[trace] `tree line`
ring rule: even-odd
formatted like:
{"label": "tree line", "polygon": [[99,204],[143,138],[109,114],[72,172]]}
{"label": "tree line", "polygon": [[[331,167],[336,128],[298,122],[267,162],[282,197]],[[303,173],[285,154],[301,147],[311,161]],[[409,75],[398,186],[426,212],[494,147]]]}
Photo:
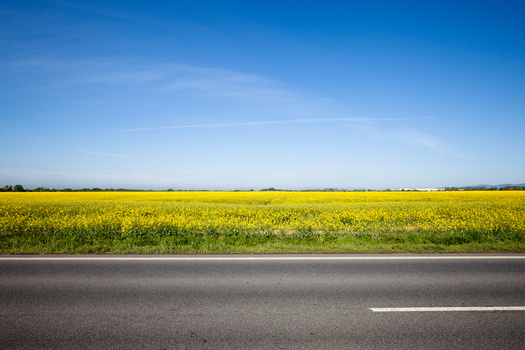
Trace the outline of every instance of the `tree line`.
{"label": "tree line", "polygon": [[[111,188],[100,188],[96,187],[90,188],[83,188],[79,189],[65,188],[60,189],[43,187],[39,187],[32,189],[25,189],[22,185],[18,184],[13,186],[9,185],[0,188],[0,192],[105,192],[109,191],[130,192],[153,191],[151,190],[146,190],[119,188],[115,189]],[[494,187],[444,187],[443,191],[486,191],[525,190],[525,186],[519,185],[508,185],[510,186]],[[333,188],[324,188],[326,189],[297,190],[294,192],[337,192],[360,191],[366,192],[392,191],[389,189],[384,190],[358,189],[350,190]],[[262,189],[260,191],[287,191],[289,190],[278,189],[271,187]],[[170,188],[164,191],[186,191],[184,190],[174,190]],[[239,191],[255,191],[252,189],[250,190],[236,190]],[[208,191],[206,190],[198,190],[201,191]]]}
{"label": "tree line", "polygon": [[481,186],[469,187],[445,187],[444,190],[447,191],[488,191],[509,190],[525,190],[525,186],[517,185],[507,185],[509,186],[495,187],[485,187]]}
{"label": "tree line", "polygon": [[18,184],[13,186],[11,185],[7,185],[1,188],[0,187],[0,192],[92,192],[115,191],[125,191],[129,192],[134,191],[144,191],[146,190],[141,190],[121,188],[116,189],[110,188],[100,188],[96,187],[92,188],[83,188],[79,189],[65,188],[60,189],[43,187],[39,187],[32,189],[26,189],[21,185]]}

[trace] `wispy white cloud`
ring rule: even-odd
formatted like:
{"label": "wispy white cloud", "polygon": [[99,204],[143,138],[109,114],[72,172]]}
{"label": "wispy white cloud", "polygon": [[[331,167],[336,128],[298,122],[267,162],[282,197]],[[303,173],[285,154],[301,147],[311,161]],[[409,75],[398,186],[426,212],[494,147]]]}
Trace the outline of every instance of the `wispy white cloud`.
{"label": "wispy white cloud", "polygon": [[[280,81],[260,75],[225,69],[182,65],[172,63],[142,64],[135,62],[124,62],[101,58],[94,58],[89,60],[66,61],[58,59],[28,59],[13,63],[11,67],[19,71],[36,71],[52,73],[53,79],[46,82],[56,88],[68,88],[75,85],[102,85],[116,87],[120,86],[152,89],[164,93],[188,94],[203,98],[243,100],[254,106],[262,105],[275,111],[279,111],[278,115],[302,115],[306,118],[272,120],[268,121],[252,121],[228,123],[215,123],[148,126],[118,130],[118,133],[175,129],[244,127],[270,125],[348,122],[354,129],[371,136],[406,144],[416,147],[422,147],[439,154],[450,154],[462,159],[472,159],[456,151],[437,136],[410,127],[389,129],[377,122],[388,121],[417,121],[439,119],[434,117],[408,118],[388,118],[346,117],[347,113],[341,113],[336,103],[331,104],[320,98],[311,98],[291,88],[286,88]],[[307,118],[316,114],[335,116],[331,118]],[[106,156],[126,156],[107,153]]]}
{"label": "wispy white cloud", "polygon": [[172,67],[171,73],[165,86],[165,90],[183,91],[202,96],[213,98],[227,98],[273,102],[290,102],[303,100],[301,96],[292,90],[284,88],[282,83],[264,76],[223,69],[199,67],[183,66],[178,65]]}
{"label": "wispy white cloud", "polygon": [[216,68],[191,66],[172,63],[145,64],[136,61],[114,60],[106,58],[98,58],[71,60],[49,57],[35,57],[11,62],[2,62],[9,67],[9,72],[17,74],[26,74],[39,75],[41,79],[33,82],[31,89],[67,89],[77,86],[104,86],[117,89],[118,86],[153,89],[163,93],[189,94],[199,97],[217,99],[233,99],[270,104],[274,103],[299,104],[305,102],[304,97],[290,89],[283,86],[282,82],[260,75],[231,70]]}
{"label": "wispy white cloud", "polygon": [[[390,140],[399,143],[415,147],[421,147],[438,154],[448,154],[460,159],[467,160],[474,160],[471,156],[463,154],[453,149],[453,146],[446,142],[441,138],[435,135],[424,132],[410,127],[406,127],[389,129],[380,128],[374,125],[368,124],[366,125],[359,125],[361,130],[370,136],[384,140]],[[438,118],[430,118],[434,120]]]}
{"label": "wispy white cloud", "polygon": [[82,82],[86,82],[100,84],[125,85],[131,84],[133,85],[137,85],[154,82],[160,79],[164,78],[164,74],[160,72],[150,71],[114,71],[110,72],[107,72],[95,74],[91,76],[87,77],[85,76],[80,78]]}
{"label": "wispy white cloud", "polygon": [[438,153],[444,153],[445,143],[437,137],[411,128],[398,128],[390,131],[390,136],[395,139],[411,145],[416,145],[424,147],[429,149]]}
{"label": "wispy white cloud", "polygon": [[399,128],[391,131],[391,137],[404,143],[411,145],[420,146],[426,148],[435,153],[442,154],[451,154],[458,158],[466,160],[473,160],[473,158],[467,155],[465,155],[452,149],[451,146],[438,137],[437,136],[426,133],[410,128]]}

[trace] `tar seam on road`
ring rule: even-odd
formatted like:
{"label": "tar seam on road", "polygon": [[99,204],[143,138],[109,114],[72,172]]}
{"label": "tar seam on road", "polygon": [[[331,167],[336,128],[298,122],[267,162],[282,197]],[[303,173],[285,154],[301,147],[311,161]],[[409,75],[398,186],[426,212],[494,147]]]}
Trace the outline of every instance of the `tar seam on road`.
{"label": "tar seam on road", "polygon": [[490,307],[410,307],[388,308],[370,308],[371,311],[376,312],[459,312],[482,311],[525,311],[525,306],[494,306]]}
{"label": "tar seam on road", "polygon": [[8,255],[0,256],[0,261],[293,261],[308,260],[312,261],[317,260],[384,260],[491,260],[514,259],[521,259],[525,260],[525,255],[468,255],[454,256],[448,255],[444,256],[436,255],[417,255],[395,256],[327,256],[320,255],[304,256],[224,256],[117,256],[101,256],[97,255],[87,256],[51,256],[47,255],[43,256],[28,255],[30,256]]}

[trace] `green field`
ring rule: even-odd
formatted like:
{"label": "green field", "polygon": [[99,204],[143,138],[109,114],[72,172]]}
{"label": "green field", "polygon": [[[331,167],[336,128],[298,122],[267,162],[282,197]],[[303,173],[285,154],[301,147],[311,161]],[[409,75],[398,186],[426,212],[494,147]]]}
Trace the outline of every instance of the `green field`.
{"label": "green field", "polygon": [[92,192],[0,193],[0,254],[81,253],[163,254],[170,253],[343,253],[498,252],[525,252],[525,193],[520,191],[463,191],[459,192],[153,192]]}

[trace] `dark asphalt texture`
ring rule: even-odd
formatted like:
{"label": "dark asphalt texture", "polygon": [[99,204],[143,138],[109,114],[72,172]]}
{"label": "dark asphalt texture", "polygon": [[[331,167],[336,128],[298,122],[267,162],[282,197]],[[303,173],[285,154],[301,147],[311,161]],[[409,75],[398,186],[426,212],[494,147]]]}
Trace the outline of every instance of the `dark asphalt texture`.
{"label": "dark asphalt texture", "polygon": [[440,260],[304,260],[144,261],[82,261],[74,260],[46,261],[0,260],[0,349],[525,349],[525,311],[373,313],[369,308],[443,306],[525,306],[525,259],[510,259]]}

